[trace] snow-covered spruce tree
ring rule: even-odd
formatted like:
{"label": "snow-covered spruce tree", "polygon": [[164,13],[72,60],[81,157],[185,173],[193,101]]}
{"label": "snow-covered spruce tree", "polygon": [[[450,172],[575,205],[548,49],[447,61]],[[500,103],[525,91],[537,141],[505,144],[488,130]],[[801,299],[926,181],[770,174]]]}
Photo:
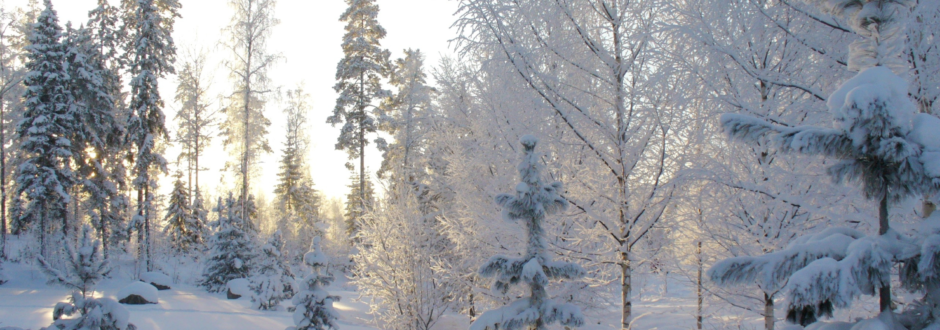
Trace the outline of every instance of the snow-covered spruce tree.
{"label": "snow-covered spruce tree", "polygon": [[110,271],[108,260],[103,260],[100,254],[100,242],[92,236],[92,230],[90,226],[84,225],[82,231],[80,244],[76,250],[69,243],[64,244],[67,254],[66,272],[62,272],[50,266],[42,256],[37,257],[41,268],[49,277],[49,282],[62,285],[80,294],[83,299],[90,294],[95,284],[106,276]]}
{"label": "snow-covered spruce tree", "polygon": [[120,153],[124,144],[125,132],[123,126],[118,122],[115,98],[120,91],[114,87],[112,73],[108,68],[106,54],[101,53],[102,48],[93,37],[95,32],[87,28],[73,29],[67,25],[67,34],[64,42],[66,47],[66,64],[69,82],[70,100],[70,109],[77,124],[77,128],[71,132],[71,145],[74,167],[78,178],[75,193],[76,197],[85,196],[84,200],[74,200],[85,208],[91,223],[102,241],[103,251],[107,251],[114,231],[121,231],[123,224],[122,214],[120,206],[126,205],[125,198],[121,192],[125,185],[123,165],[115,165],[121,161],[111,155]]}
{"label": "snow-covered spruce tree", "polygon": [[252,278],[251,288],[252,292],[251,300],[253,308],[264,310],[277,310],[281,301],[291,299],[296,293],[293,274],[284,251],[284,242],[280,232],[276,231],[265,245],[261,247],[262,252],[258,257],[257,268]]}
{"label": "snow-covered spruce tree", "polygon": [[33,26],[26,52],[26,67],[28,71],[24,80],[26,91],[23,97],[25,101],[25,111],[17,127],[17,136],[21,142],[22,158],[16,177],[16,195],[25,195],[27,203],[20,218],[22,222],[39,222],[40,255],[46,256],[46,234],[53,225],[53,219],[62,220],[60,228],[67,231],[66,208],[72,197],[69,193],[75,181],[74,173],[69,165],[73,157],[69,138],[75,127],[75,120],[69,106],[68,75],[64,66],[66,49],[60,40],[62,30],[50,1],[46,0],[44,9]]}
{"label": "snow-covered spruce tree", "polygon": [[581,326],[585,322],[578,306],[565,303],[558,303],[550,299],[546,287],[550,280],[566,279],[568,280],[582,278],[586,273],[579,265],[567,262],[553,261],[547,252],[543,224],[548,216],[567,209],[568,201],[560,195],[562,185],[559,181],[543,185],[540,175],[541,170],[540,155],[534,151],[539,140],[530,134],[519,138],[524,150],[524,156],[518,167],[521,180],[515,187],[515,196],[508,194],[501,194],[495,197],[495,202],[503,208],[503,218],[507,221],[522,220],[526,228],[527,248],[521,259],[498,255],[493,257],[479,269],[479,274],[485,277],[496,277],[491,289],[505,294],[511,286],[522,282],[528,285],[529,296],[497,309],[485,312],[469,326],[471,330],[512,330],[517,329],[542,330],[556,322],[566,326]]}
{"label": "snow-covered spruce tree", "polygon": [[289,311],[293,312],[293,318],[295,326],[286,328],[289,330],[313,330],[338,329],[336,322],[338,315],[333,306],[333,301],[339,301],[339,297],[330,295],[322,288],[332,283],[333,277],[328,274],[321,274],[321,269],[328,264],[329,257],[322,252],[320,246],[320,237],[314,237],[310,249],[304,256],[304,264],[312,268],[312,273],[305,278],[300,286],[300,290],[293,298],[292,302],[294,306],[290,307]]}
{"label": "snow-covered spruce tree", "polygon": [[[380,41],[387,33],[377,20],[379,8],[374,0],[345,0],[349,6],[339,19],[346,23],[342,46],[344,57],[337,65],[335,91],[339,93],[332,115],[327,118],[327,123],[334,125],[344,123],[337,141],[336,150],[346,150],[350,161],[359,157],[358,196],[360,214],[370,207],[367,202],[372,199],[365,195],[368,190],[365,166],[365,147],[368,143],[365,135],[377,132],[374,118],[366,109],[373,106],[373,99],[386,96],[387,92],[382,87],[380,79],[387,76],[390,52],[381,48]],[[352,171],[356,167],[347,161],[346,167]]]}
{"label": "snow-covered spruce tree", "polygon": [[124,22],[133,36],[126,51],[130,56],[131,93],[129,107],[130,111],[127,120],[128,141],[133,144],[132,169],[134,177],[132,185],[137,191],[137,203],[133,222],[138,232],[138,261],[145,265],[148,272],[154,270],[151,255],[151,212],[153,208],[156,180],[153,176],[152,170],[166,171],[166,161],[157,148],[157,142],[167,139],[167,131],[165,125],[164,103],[159,93],[158,80],[176,72],[173,66],[176,55],[176,47],[172,38],[173,22],[178,15],[180,4],[175,0],[138,0],[135,5],[130,6],[134,10],[133,19]]}
{"label": "snow-covered spruce tree", "polygon": [[204,225],[195,215],[191,205],[188,190],[183,181],[181,172],[177,172],[173,190],[170,195],[168,208],[164,219],[165,225],[163,230],[172,244],[172,249],[179,253],[185,253],[190,251],[193,247],[202,245],[206,231]]}
{"label": "snow-covered spruce tree", "polygon": [[379,129],[388,133],[394,137],[394,142],[387,145],[383,139],[377,139],[378,148],[383,152],[383,162],[376,174],[381,178],[385,178],[388,171],[401,170],[402,173],[388,173],[393,177],[410,185],[424,175],[418,173],[423,168],[420,155],[423,151],[426,142],[423,132],[427,132],[430,124],[431,106],[431,97],[434,89],[427,85],[427,77],[423,67],[424,55],[418,50],[406,49],[404,58],[396,60],[391,69],[389,83],[397,89],[397,93],[390,97],[385,99],[382,105],[376,112]]}
{"label": "snow-covered spruce tree", "polygon": [[[733,138],[756,143],[768,138],[782,151],[835,158],[840,161],[827,170],[837,183],[854,182],[859,184],[867,198],[879,201],[879,233],[869,236],[852,229],[834,228],[795,240],[784,250],[758,257],[736,257],[719,262],[709,270],[709,276],[721,286],[757,281],[764,288],[780,288],[788,298],[788,320],[803,325],[815,322],[819,316],[832,314],[833,308],[847,308],[859,295],[880,295],[881,318],[862,322],[881,322],[886,328],[899,329],[910,324],[908,319],[896,320],[893,313],[890,288],[892,268],[898,260],[909,264],[916,259],[929,258],[929,246],[918,247],[915,242],[891,229],[888,218],[889,203],[940,189],[940,173],[929,173],[931,160],[922,158],[934,143],[920,138],[940,128],[928,124],[937,118],[915,117],[916,108],[908,95],[908,83],[891,70],[907,70],[900,57],[904,19],[900,15],[908,10],[909,1],[857,1],[841,0],[821,3],[825,9],[848,20],[853,29],[863,37],[850,46],[849,68],[860,71],[858,75],[847,81],[828,98],[828,106],[836,120],[836,128],[778,125],[744,115],[727,114],[722,116],[722,125]],[[921,268],[921,279],[927,275]]]}
{"label": "snow-covered spruce tree", "polygon": [[245,229],[246,226],[238,215],[237,203],[230,192],[224,203],[220,197],[215,210],[218,214],[218,220],[213,224],[219,228],[210,240],[211,254],[206,260],[206,267],[199,285],[205,287],[208,292],[221,292],[225,290],[229,281],[233,279],[248,278],[252,267],[254,248],[249,236]]}

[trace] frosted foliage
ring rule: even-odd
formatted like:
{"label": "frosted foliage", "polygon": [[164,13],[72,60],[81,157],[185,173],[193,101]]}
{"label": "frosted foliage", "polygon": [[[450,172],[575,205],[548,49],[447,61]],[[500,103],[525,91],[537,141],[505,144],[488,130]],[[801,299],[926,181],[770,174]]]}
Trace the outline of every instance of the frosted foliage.
{"label": "frosted foliage", "polygon": [[326,259],[320,248],[320,237],[314,237],[310,250],[304,255],[304,263],[312,269],[312,273],[305,278],[300,286],[300,290],[292,299],[293,306],[287,309],[293,313],[293,321],[295,326],[286,328],[289,330],[311,330],[338,329],[336,322],[339,316],[333,306],[333,302],[339,300],[339,296],[331,296],[322,288],[333,282],[333,277],[328,274],[321,274],[321,269],[326,266]]}
{"label": "frosted foliage", "polygon": [[[113,299],[107,298],[84,298],[76,292],[71,297],[72,303],[58,303],[53,310],[53,324],[48,327],[42,328],[44,330],[83,330],[87,329],[106,330],[134,330],[137,328],[133,324],[129,323],[129,312],[123,306]],[[72,318],[65,318],[65,316],[72,316],[76,314],[79,314]]]}
{"label": "frosted foliage", "polygon": [[541,168],[540,155],[534,151],[538,141],[534,136],[526,135],[519,139],[524,149],[524,156],[518,168],[521,180],[516,186],[516,195],[504,194],[496,195],[496,201],[503,209],[503,218],[508,221],[522,220],[527,230],[527,248],[522,258],[513,258],[502,256],[493,257],[479,269],[479,274],[485,277],[496,277],[491,289],[505,294],[511,286],[523,282],[529,286],[529,296],[497,309],[485,312],[471,324],[470,330],[503,329],[507,330],[520,329],[547,329],[547,326],[557,322],[566,326],[580,326],[585,322],[579,307],[569,304],[561,304],[549,299],[546,286],[550,280],[567,279],[579,279],[585,275],[584,269],[573,263],[552,261],[546,250],[542,225],[548,215],[552,215],[566,209],[568,203],[560,194],[562,187],[560,181],[545,185],[541,181],[540,174]]}

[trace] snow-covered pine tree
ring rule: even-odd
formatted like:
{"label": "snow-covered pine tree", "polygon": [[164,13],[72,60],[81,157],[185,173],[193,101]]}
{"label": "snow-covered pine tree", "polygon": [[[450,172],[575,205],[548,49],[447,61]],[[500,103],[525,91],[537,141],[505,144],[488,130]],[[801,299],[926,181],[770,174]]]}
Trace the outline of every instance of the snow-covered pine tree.
{"label": "snow-covered pine tree", "polygon": [[224,203],[220,197],[215,210],[218,214],[218,220],[213,224],[219,228],[210,241],[211,254],[206,261],[206,267],[199,285],[204,287],[210,292],[220,292],[225,290],[229,281],[233,279],[248,278],[252,267],[254,248],[248,233],[244,230],[245,226],[237,214],[237,203],[230,192]]}
{"label": "snow-covered pine tree", "polygon": [[503,208],[503,218],[507,221],[523,220],[527,233],[527,248],[521,259],[498,255],[493,257],[479,269],[479,274],[485,277],[496,277],[491,289],[504,294],[514,285],[523,282],[528,285],[529,296],[497,309],[485,312],[471,324],[470,330],[513,330],[518,329],[541,330],[556,322],[566,326],[581,326],[585,322],[579,307],[572,304],[556,302],[550,299],[546,287],[550,280],[567,279],[579,279],[585,275],[583,268],[576,264],[567,262],[553,261],[546,248],[545,235],[543,225],[547,216],[553,215],[567,208],[569,202],[561,195],[562,183],[543,184],[540,177],[541,168],[540,155],[534,151],[539,139],[529,135],[524,135],[520,139],[524,152],[523,158],[518,167],[521,180],[515,187],[515,196],[508,194],[501,194],[495,197],[495,202]]}
{"label": "snow-covered pine tree", "polygon": [[277,310],[281,301],[293,298],[297,291],[294,282],[294,277],[284,251],[284,242],[280,232],[276,231],[267,243],[261,248],[262,253],[259,257],[256,273],[252,279],[251,288],[253,293],[251,299],[253,307],[262,310]]}
{"label": "snow-covered pine tree", "polygon": [[225,29],[228,39],[222,43],[231,53],[232,57],[225,64],[230,73],[230,78],[233,86],[221,132],[225,136],[224,143],[232,158],[227,167],[234,170],[239,181],[239,199],[241,207],[247,207],[246,200],[251,192],[250,187],[252,172],[260,161],[260,155],[272,152],[267,139],[268,128],[272,122],[264,115],[267,98],[270,93],[268,72],[279,59],[280,55],[268,53],[267,42],[279,20],[273,16],[277,0],[230,0],[229,4],[234,10],[229,26]]}
{"label": "snow-covered pine tree", "polygon": [[61,229],[66,230],[66,208],[72,197],[69,193],[75,181],[74,174],[69,165],[72,160],[70,134],[75,128],[75,119],[69,109],[68,75],[65,68],[65,47],[60,41],[62,29],[58,24],[58,19],[50,1],[46,0],[44,9],[33,26],[26,52],[26,67],[28,71],[24,80],[26,91],[23,97],[25,101],[25,112],[17,127],[17,135],[21,142],[23,158],[16,177],[16,195],[25,195],[27,203],[19,222],[39,222],[40,255],[46,256],[46,234],[53,225],[53,219],[62,219]]}
{"label": "snow-covered pine tree", "polygon": [[49,276],[49,282],[62,285],[80,294],[83,299],[90,294],[95,284],[106,276],[110,272],[109,261],[101,259],[100,250],[100,242],[92,236],[92,228],[86,224],[82,229],[82,234],[80,244],[76,250],[69,243],[64,244],[67,253],[66,266],[66,272],[62,272],[54,268],[41,256],[37,258],[44,273]]}
{"label": "snow-covered pine tree", "polygon": [[332,283],[333,277],[328,274],[321,274],[321,269],[327,265],[329,258],[320,250],[320,237],[314,237],[309,251],[303,256],[304,263],[312,269],[312,273],[305,278],[300,286],[300,290],[292,299],[293,306],[288,309],[292,312],[295,326],[286,328],[289,330],[313,330],[338,329],[336,322],[338,315],[333,306],[333,301],[339,301],[339,297],[330,295],[322,288]]}
{"label": "snow-covered pine tree", "polygon": [[156,148],[159,141],[166,139],[165,115],[163,111],[164,103],[159,93],[158,80],[176,72],[173,66],[176,55],[176,47],[172,38],[172,23],[178,15],[180,4],[175,0],[138,0],[130,7],[134,11],[133,18],[125,23],[132,34],[126,53],[131,54],[130,64],[131,89],[127,127],[128,139],[134,146],[132,166],[134,177],[132,184],[137,191],[137,199],[136,210],[133,222],[138,231],[138,261],[145,263],[147,271],[153,271],[153,263],[151,259],[151,222],[156,180],[151,173],[155,170],[166,172],[166,161]]}
{"label": "snow-covered pine tree", "polygon": [[312,238],[321,234],[315,224],[319,219],[320,199],[309,174],[309,169],[305,159],[308,153],[309,138],[306,131],[307,119],[306,115],[309,110],[309,95],[304,91],[302,85],[287,92],[288,106],[284,111],[287,116],[285,141],[282,150],[283,154],[279,165],[278,182],[275,188],[277,202],[281,215],[278,226],[283,233],[287,234],[293,250],[300,251],[307,246]]}
{"label": "snow-covered pine tree", "polygon": [[[361,181],[357,174],[353,173],[350,178],[351,181],[349,185],[350,191],[346,199],[344,216],[347,229],[347,234],[351,237],[355,237],[359,229],[359,222],[362,216],[373,210],[374,200],[374,190],[371,180],[367,176],[364,186],[366,190],[360,194]],[[365,199],[361,200],[363,195]],[[361,208],[364,204],[365,208]]]}
{"label": "snow-covered pine tree", "polygon": [[[881,317],[863,322],[877,322],[890,329],[903,327],[892,313],[891,271],[897,261],[913,264],[916,259],[932,266],[930,243],[917,247],[916,242],[891,229],[888,216],[889,204],[907,197],[939,190],[940,174],[929,172],[931,160],[923,157],[935,142],[922,139],[940,129],[940,124],[934,125],[936,118],[923,114],[915,116],[916,107],[909,97],[907,82],[891,70],[906,71],[906,64],[901,58],[903,23],[909,0],[839,0],[820,3],[824,9],[845,19],[862,38],[850,46],[849,67],[861,72],[845,83],[828,98],[828,106],[836,120],[836,128],[778,125],[744,115],[724,114],[720,122],[733,138],[753,143],[769,139],[781,151],[830,157],[840,160],[827,170],[837,183],[858,182],[867,198],[879,201],[879,231],[877,235],[866,235],[853,229],[835,228],[797,239],[784,250],[758,257],[736,257],[717,263],[709,271],[709,276],[721,286],[757,281],[764,288],[780,288],[788,298],[788,320],[803,325],[815,322],[819,316],[831,316],[834,308],[848,308],[859,295],[879,295]],[[920,275],[907,278],[927,278],[932,271],[920,268]],[[934,299],[928,289],[927,300]]]}
{"label": "snow-covered pine tree", "polygon": [[[358,190],[359,213],[363,214],[368,207],[367,202],[372,199],[367,197],[367,177],[365,169],[365,147],[368,143],[365,135],[377,132],[375,120],[366,110],[373,105],[373,99],[387,96],[388,92],[382,88],[380,79],[387,76],[390,52],[381,48],[380,41],[387,33],[377,20],[379,8],[374,0],[345,0],[349,6],[339,19],[346,23],[342,46],[344,57],[337,65],[335,91],[339,93],[333,113],[326,121],[333,125],[344,123],[336,145],[336,150],[346,150],[350,161],[359,157]],[[356,167],[347,161],[346,167],[352,171]]]}
{"label": "snow-covered pine tree", "polygon": [[204,225],[195,215],[190,204],[190,198],[188,190],[183,181],[181,172],[176,172],[174,184],[174,188],[170,196],[169,203],[166,214],[164,218],[165,225],[163,230],[172,244],[172,248],[179,253],[185,253],[190,251],[194,247],[202,244],[204,239],[205,229]]}

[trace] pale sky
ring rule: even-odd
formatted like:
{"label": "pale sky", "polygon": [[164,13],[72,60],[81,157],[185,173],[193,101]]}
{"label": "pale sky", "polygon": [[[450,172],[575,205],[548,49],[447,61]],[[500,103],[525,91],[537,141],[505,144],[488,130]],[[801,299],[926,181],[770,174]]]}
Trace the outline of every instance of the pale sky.
{"label": "pale sky", "polygon": [[[309,159],[316,188],[328,197],[343,197],[347,192],[350,172],[344,167],[347,153],[333,149],[339,130],[325,123],[335,104],[336,93],[332,89],[337,64],[342,56],[340,46],[345,24],[337,20],[347,6],[344,0],[278,0],[275,16],[282,22],[274,30],[269,46],[269,52],[282,54],[285,60],[278,64],[270,74],[273,85],[288,90],[303,82],[311,98],[312,108],[308,115],[311,144]],[[419,48],[426,56],[425,69],[429,71],[443,55],[452,54],[447,41],[455,35],[450,28],[457,3],[451,0],[376,0],[380,8],[378,19],[388,33],[382,44],[391,51],[393,59],[401,57],[403,48]],[[230,22],[231,12],[227,0],[180,0],[183,6],[175,27],[174,37],[181,55],[189,49],[203,47],[208,50],[210,67],[206,70],[215,76],[209,95],[229,93],[228,72],[218,64],[229,54],[217,45],[222,35],[221,30]],[[273,194],[284,129],[283,105],[275,101],[268,104],[266,115],[272,122],[268,139],[274,152],[263,157],[263,169],[255,181],[255,188],[261,188],[269,197]],[[215,187],[221,180],[221,169],[228,155],[222,150],[221,139],[217,137],[201,162],[211,169],[201,174],[200,183],[214,195],[218,193]],[[69,21],[76,25],[87,21],[87,12],[96,6],[96,0],[51,0],[62,25]],[[172,99],[176,84],[175,76],[160,82],[161,95],[167,103],[168,128],[175,132],[175,124],[172,119],[178,106]],[[381,154],[373,148],[366,151],[367,168],[374,174],[381,162]],[[2,0],[7,7],[23,6],[28,0]],[[172,164],[178,154],[178,149],[170,148],[165,156]],[[172,188],[168,180],[164,180],[161,189],[166,192]],[[110,0],[116,6],[119,0]],[[175,171],[175,166],[171,165],[170,172]]]}

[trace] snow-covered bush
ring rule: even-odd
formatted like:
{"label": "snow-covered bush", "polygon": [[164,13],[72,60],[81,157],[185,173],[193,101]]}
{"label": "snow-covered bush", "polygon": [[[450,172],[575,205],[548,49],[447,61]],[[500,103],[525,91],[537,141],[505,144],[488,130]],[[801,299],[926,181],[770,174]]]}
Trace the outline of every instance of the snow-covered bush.
{"label": "snow-covered bush", "polygon": [[579,307],[571,304],[555,302],[549,298],[546,286],[550,280],[563,279],[577,279],[585,276],[585,271],[577,264],[552,260],[551,256],[547,253],[543,224],[548,216],[567,209],[568,201],[561,196],[562,183],[543,184],[540,177],[541,166],[539,154],[534,151],[538,141],[534,136],[526,135],[519,139],[524,149],[523,159],[518,167],[521,180],[516,186],[516,195],[500,194],[494,199],[503,209],[503,218],[507,221],[522,220],[527,230],[527,248],[521,259],[498,255],[493,257],[479,269],[481,276],[497,278],[491,289],[505,294],[511,286],[523,282],[529,286],[529,296],[497,309],[485,312],[471,324],[470,330],[486,330],[543,329],[556,322],[566,326],[580,326],[585,322]]}
{"label": "snow-covered bush", "polygon": [[203,278],[199,285],[204,287],[210,292],[222,292],[230,280],[241,278],[248,278],[252,265],[253,253],[253,245],[248,234],[245,229],[249,226],[244,223],[237,210],[236,202],[230,193],[223,205],[221,197],[215,210],[219,215],[216,225],[220,228],[213,236],[210,241],[211,251],[210,256],[206,261],[207,265],[203,274]]}
{"label": "snow-covered bush", "polygon": [[[83,330],[87,329],[106,330],[134,330],[137,328],[133,324],[129,323],[129,312],[117,302],[109,298],[87,298],[82,296],[77,292],[73,292],[70,303],[58,303],[53,310],[53,324],[47,327],[41,329],[46,330]],[[77,313],[79,315],[74,318],[63,318],[63,316],[71,316]]]}
{"label": "snow-covered bush", "polygon": [[286,258],[282,251],[284,244],[280,231],[276,231],[266,245],[262,246],[262,254],[259,258],[257,273],[252,280],[251,288],[252,294],[251,299],[253,308],[264,310],[276,310],[281,301],[292,298],[296,292],[294,281],[294,277]]}
{"label": "snow-covered bush", "polygon": [[359,251],[354,257],[355,271],[354,282],[364,296],[370,297],[370,313],[377,316],[376,323],[387,329],[399,329],[424,330],[431,329],[443,313],[447,312],[455,294],[453,283],[442,275],[442,271],[435,267],[443,258],[449,247],[445,238],[438,230],[440,225],[435,218],[436,212],[422,213],[420,202],[410,185],[398,184],[396,190],[387,192],[385,200],[377,206],[375,210],[362,219],[358,236],[360,240]]}
{"label": "snow-covered bush", "polygon": [[320,250],[320,237],[314,237],[309,253],[304,254],[304,263],[312,269],[312,273],[305,278],[301,284],[301,291],[296,294],[291,302],[295,305],[288,309],[292,312],[295,326],[286,328],[288,330],[312,330],[337,329],[336,321],[339,316],[333,307],[333,302],[339,300],[339,296],[332,296],[322,288],[332,283],[333,277],[328,274],[321,274],[321,269],[327,265],[329,258]]}
{"label": "snow-covered bush", "polygon": [[109,263],[107,260],[102,260],[100,253],[100,242],[92,237],[92,230],[90,226],[84,225],[82,231],[82,235],[80,244],[77,250],[71,247],[70,244],[64,244],[67,254],[67,271],[63,272],[54,268],[40,255],[38,258],[42,271],[50,277],[49,282],[62,285],[68,288],[79,292],[82,297],[86,297],[96,283],[102,279],[110,272]]}

